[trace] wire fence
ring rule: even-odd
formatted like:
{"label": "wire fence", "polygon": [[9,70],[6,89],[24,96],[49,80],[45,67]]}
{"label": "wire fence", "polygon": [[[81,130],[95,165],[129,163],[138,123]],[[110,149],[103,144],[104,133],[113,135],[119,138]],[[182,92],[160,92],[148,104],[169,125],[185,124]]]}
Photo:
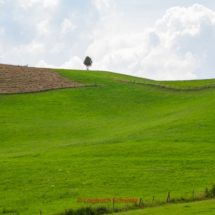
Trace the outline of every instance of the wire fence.
{"label": "wire fence", "polygon": [[[198,201],[205,200],[214,199],[215,195],[209,196],[207,196],[206,193],[201,192],[195,193],[194,189],[185,197],[181,197],[183,196],[176,198],[172,197],[170,192],[167,193],[167,197],[166,198],[165,196],[163,200],[158,199],[157,200],[155,196],[153,196],[152,201],[146,201],[145,202],[143,198],[138,199],[135,203],[127,205],[121,206],[117,206],[118,201],[114,201],[114,200],[109,202],[110,204],[97,205],[91,204],[89,205],[75,210],[71,209],[66,209],[61,212],[55,214],[58,215],[78,215],[82,214],[89,215],[93,214],[97,215],[102,214],[109,214],[117,212],[122,212],[134,210],[139,209],[145,209],[151,207],[156,207],[166,205],[172,203],[174,204],[179,203],[185,203]],[[43,213],[41,209],[38,214],[42,215],[46,213]],[[125,201],[121,201],[120,203],[125,203]],[[118,199],[123,200],[122,198],[117,199],[120,200]]]}
{"label": "wire fence", "polygon": [[210,88],[214,88],[215,87],[215,83],[209,84],[200,85],[194,86],[186,86],[174,84],[161,83],[157,83],[152,81],[146,81],[140,82],[142,81],[137,81],[133,80],[135,81],[129,80],[131,81],[123,80],[117,80],[121,82],[126,82],[128,83],[144,85],[155,86],[161,88],[175,90],[177,91],[182,90],[194,90],[196,91]]}

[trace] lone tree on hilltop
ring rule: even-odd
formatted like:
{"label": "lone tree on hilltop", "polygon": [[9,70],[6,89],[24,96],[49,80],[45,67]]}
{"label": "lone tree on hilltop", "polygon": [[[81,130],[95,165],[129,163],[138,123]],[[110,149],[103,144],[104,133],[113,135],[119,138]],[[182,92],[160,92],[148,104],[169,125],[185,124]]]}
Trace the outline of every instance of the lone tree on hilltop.
{"label": "lone tree on hilltop", "polygon": [[84,66],[85,64],[88,71],[89,69],[89,67],[92,66],[92,62],[93,63],[90,57],[87,56],[84,61]]}

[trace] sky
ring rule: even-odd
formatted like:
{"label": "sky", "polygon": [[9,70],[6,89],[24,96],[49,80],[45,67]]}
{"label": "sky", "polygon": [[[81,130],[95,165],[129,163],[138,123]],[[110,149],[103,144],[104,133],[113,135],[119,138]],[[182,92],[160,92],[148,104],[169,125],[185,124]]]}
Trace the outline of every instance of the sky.
{"label": "sky", "polygon": [[83,62],[86,56],[90,56],[93,62],[91,70],[103,70],[158,80],[182,80],[215,78],[215,1],[211,0],[139,0],[25,0],[0,0],[0,63],[18,65],[28,65],[32,67],[76,69],[86,70]]}

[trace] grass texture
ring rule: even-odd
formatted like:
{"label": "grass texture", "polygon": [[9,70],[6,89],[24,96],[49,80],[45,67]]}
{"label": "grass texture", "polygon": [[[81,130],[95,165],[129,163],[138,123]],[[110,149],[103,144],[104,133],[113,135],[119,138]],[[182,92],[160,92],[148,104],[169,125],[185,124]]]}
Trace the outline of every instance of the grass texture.
{"label": "grass texture", "polygon": [[199,214],[204,215],[211,215],[215,214],[215,206],[214,208],[215,201],[213,200],[209,200],[205,201],[197,202],[178,204],[172,204],[154,208],[149,208],[140,210],[124,212],[125,213],[115,213],[111,215],[118,215],[116,214],[123,215],[165,215],[169,214],[174,215],[195,215]]}
{"label": "grass texture", "polygon": [[[97,84],[97,87],[86,87],[62,89],[36,93],[0,95],[0,210],[0,214],[29,214],[36,215],[42,210],[43,214],[50,214],[70,208],[77,208],[87,204],[77,202],[77,198],[111,198],[115,197],[130,198],[141,198],[145,201],[151,201],[154,195],[156,201],[165,200],[169,191],[174,197],[191,196],[194,188],[196,194],[201,192],[213,182],[215,177],[215,135],[214,131],[215,127],[215,88],[192,91],[186,90],[177,91],[136,83],[150,80],[107,72],[95,71],[56,70],[62,76],[83,84]],[[202,80],[197,83],[203,86],[207,83],[214,84],[215,80]],[[195,81],[185,81],[181,84],[189,86],[196,85]],[[119,82],[119,80],[135,81],[135,83]]]}

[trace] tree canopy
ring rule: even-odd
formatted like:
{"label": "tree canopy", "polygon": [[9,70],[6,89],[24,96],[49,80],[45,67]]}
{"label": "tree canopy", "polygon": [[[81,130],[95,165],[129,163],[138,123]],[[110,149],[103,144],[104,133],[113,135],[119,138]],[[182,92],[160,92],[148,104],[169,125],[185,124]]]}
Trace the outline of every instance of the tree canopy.
{"label": "tree canopy", "polygon": [[90,57],[88,56],[87,56],[84,61],[84,66],[85,64],[88,71],[89,69],[89,67],[92,66],[92,62],[93,63]]}

